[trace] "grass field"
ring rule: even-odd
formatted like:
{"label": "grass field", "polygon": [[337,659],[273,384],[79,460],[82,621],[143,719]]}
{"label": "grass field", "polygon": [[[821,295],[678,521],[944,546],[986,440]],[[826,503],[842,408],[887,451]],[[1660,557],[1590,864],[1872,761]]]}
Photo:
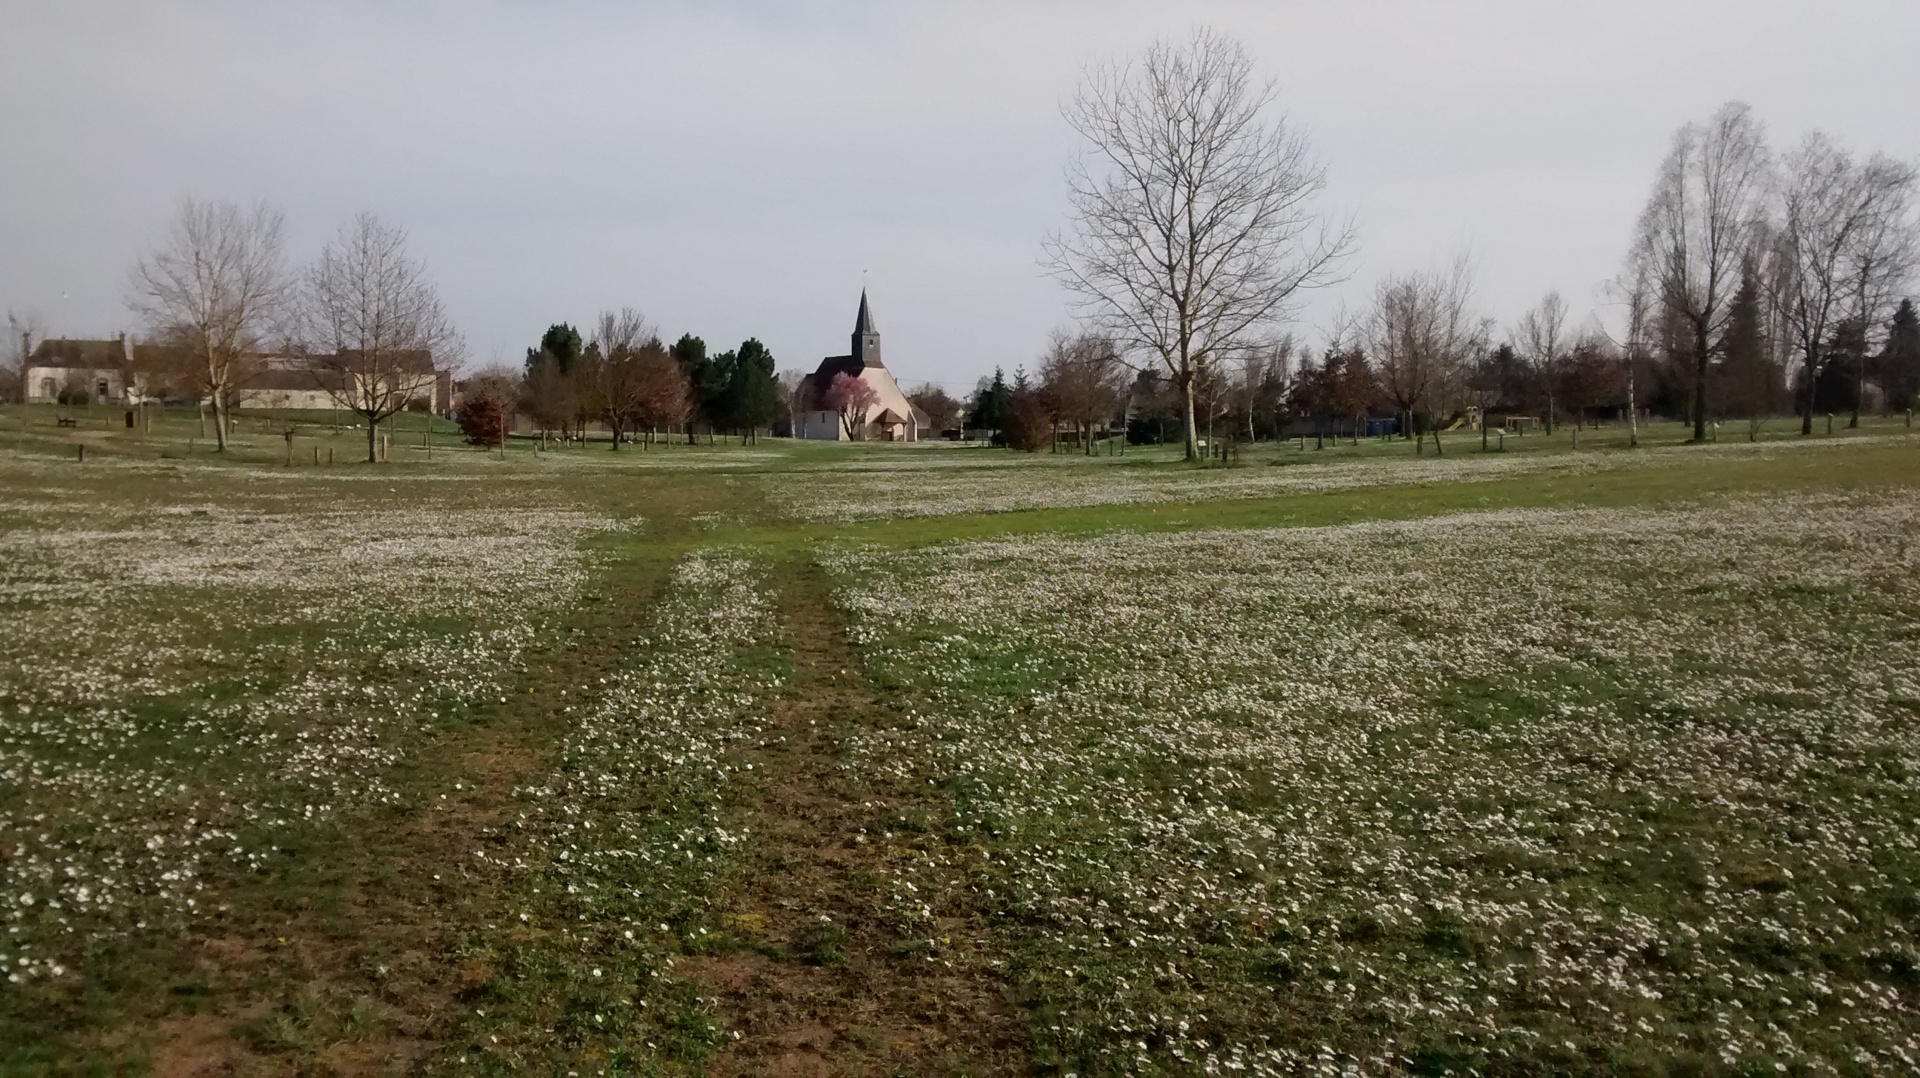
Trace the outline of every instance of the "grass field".
{"label": "grass field", "polygon": [[387,464],[364,464],[365,434],[326,416],[243,416],[232,450],[215,454],[190,411],[133,431],[104,411],[64,428],[41,407],[0,410],[0,699],[0,1071],[499,1073],[1912,1073],[1920,1054],[1920,438],[1896,420],[1802,440],[1786,422],[1697,447],[1662,423],[1629,450],[1619,428],[1508,439],[1504,451],[1460,432],[1438,457],[1403,442],[1256,445],[1233,467],[1188,466],[1162,446],[1092,457],[970,447],[795,444],[468,449],[449,426],[403,416]]}

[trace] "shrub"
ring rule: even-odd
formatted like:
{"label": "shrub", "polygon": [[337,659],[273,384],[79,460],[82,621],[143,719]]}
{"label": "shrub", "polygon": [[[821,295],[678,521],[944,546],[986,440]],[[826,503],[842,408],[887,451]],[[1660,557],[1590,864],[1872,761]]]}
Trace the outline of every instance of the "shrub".
{"label": "shrub", "polygon": [[500,401],[491,396],[483,395],[465,401],[455,417],[469,445],[497,447],[503,444],[505,432],[505,414]]}

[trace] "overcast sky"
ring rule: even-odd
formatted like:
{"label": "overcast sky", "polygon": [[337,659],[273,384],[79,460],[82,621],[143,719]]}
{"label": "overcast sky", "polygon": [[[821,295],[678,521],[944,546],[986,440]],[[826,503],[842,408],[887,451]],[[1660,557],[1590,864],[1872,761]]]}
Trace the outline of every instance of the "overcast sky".
{"label": "overcast sky", "polygon": [[468,340],[468,364],[516,363],[551,321],[588,322],[599,308],[636,305],[670,338],[691,330],[717,350],[756,335],[790,368],[845,350],[865,272],[889,365],[901,379],[967,385],[997,364],[1031,364],[1050,328],[1068,323],[1065,296],[1038,265],[1041,239],[1065,223],[1062,166],[1076,145],[1059,112],[1088,61],[1125,56],[1204,24],[1241,38],[1329,169],[1326,209],[1358,216],[1361,244],[1347,284],[1315,299],[1302,330],[1309,334],[1342,302],[1361,303],[1377,275],[1473,253],[1485,310],[1507,322],[1548,288],[1560,288],[1583,317],[1614,270],[1673,128],[1735,98],[1753,103],[1778,148],[1819,126],[1855,147],[1920,159],[1920,4],[1917,0],[1369,3],[966,2],[944,3],[98,3],[7,0],[0,7],[0,306],[37,313],[53,335],[103,335],[134,326],[124,304],[128,264],[161,234],[178,197],[268,198],[286,210],[295,256],[305,258],[352,213],[369,209],[407,227]]}

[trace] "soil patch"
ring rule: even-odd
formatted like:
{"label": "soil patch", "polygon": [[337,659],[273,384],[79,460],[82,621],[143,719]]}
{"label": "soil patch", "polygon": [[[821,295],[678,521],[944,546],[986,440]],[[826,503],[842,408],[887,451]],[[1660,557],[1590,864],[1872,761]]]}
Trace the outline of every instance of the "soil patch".
{"label": "soil patch", "polygon": [[738,948],[682,968],[718,998],[725,1023],[741,1036],[709,1068],[715,1075],[977,1074],[1024,1073],[1026,1058],[980,914],[966,903],[964,888],[933,897],[937,947],[915,946],[884,915],[890,866],[896,858],[958,857],[936,834],[888,835],[889,820],[941,811],[927,796],[881,777],[851,775],[843,765],[842,736],[878,715],[885,704],[868,685],[829,601],[829,583],[820,567],[802,556],[783,566],[778,579],[782,614],[793,648],[794,676],[773,709],[773,736],[749,758],[765,777],[761,797],[741,821],[753,836],[743,879],[730,892],[724,923]]}

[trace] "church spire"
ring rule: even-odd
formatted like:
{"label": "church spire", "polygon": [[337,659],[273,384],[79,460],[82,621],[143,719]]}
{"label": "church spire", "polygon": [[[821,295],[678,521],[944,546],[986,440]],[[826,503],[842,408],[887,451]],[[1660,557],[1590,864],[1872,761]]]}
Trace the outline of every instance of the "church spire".
{"label": "church spire", "polygon": [[878,334],[874,327],[869,308],[866,291],[863,287],[861,295],[859,308],[854,335]]}
{"label": "church spire", "polygon": [[864,367],[882,367],[880,337],[874,325],[866,294],[863,287],[855,331],[851,334],[852,348],[851,355]]}

